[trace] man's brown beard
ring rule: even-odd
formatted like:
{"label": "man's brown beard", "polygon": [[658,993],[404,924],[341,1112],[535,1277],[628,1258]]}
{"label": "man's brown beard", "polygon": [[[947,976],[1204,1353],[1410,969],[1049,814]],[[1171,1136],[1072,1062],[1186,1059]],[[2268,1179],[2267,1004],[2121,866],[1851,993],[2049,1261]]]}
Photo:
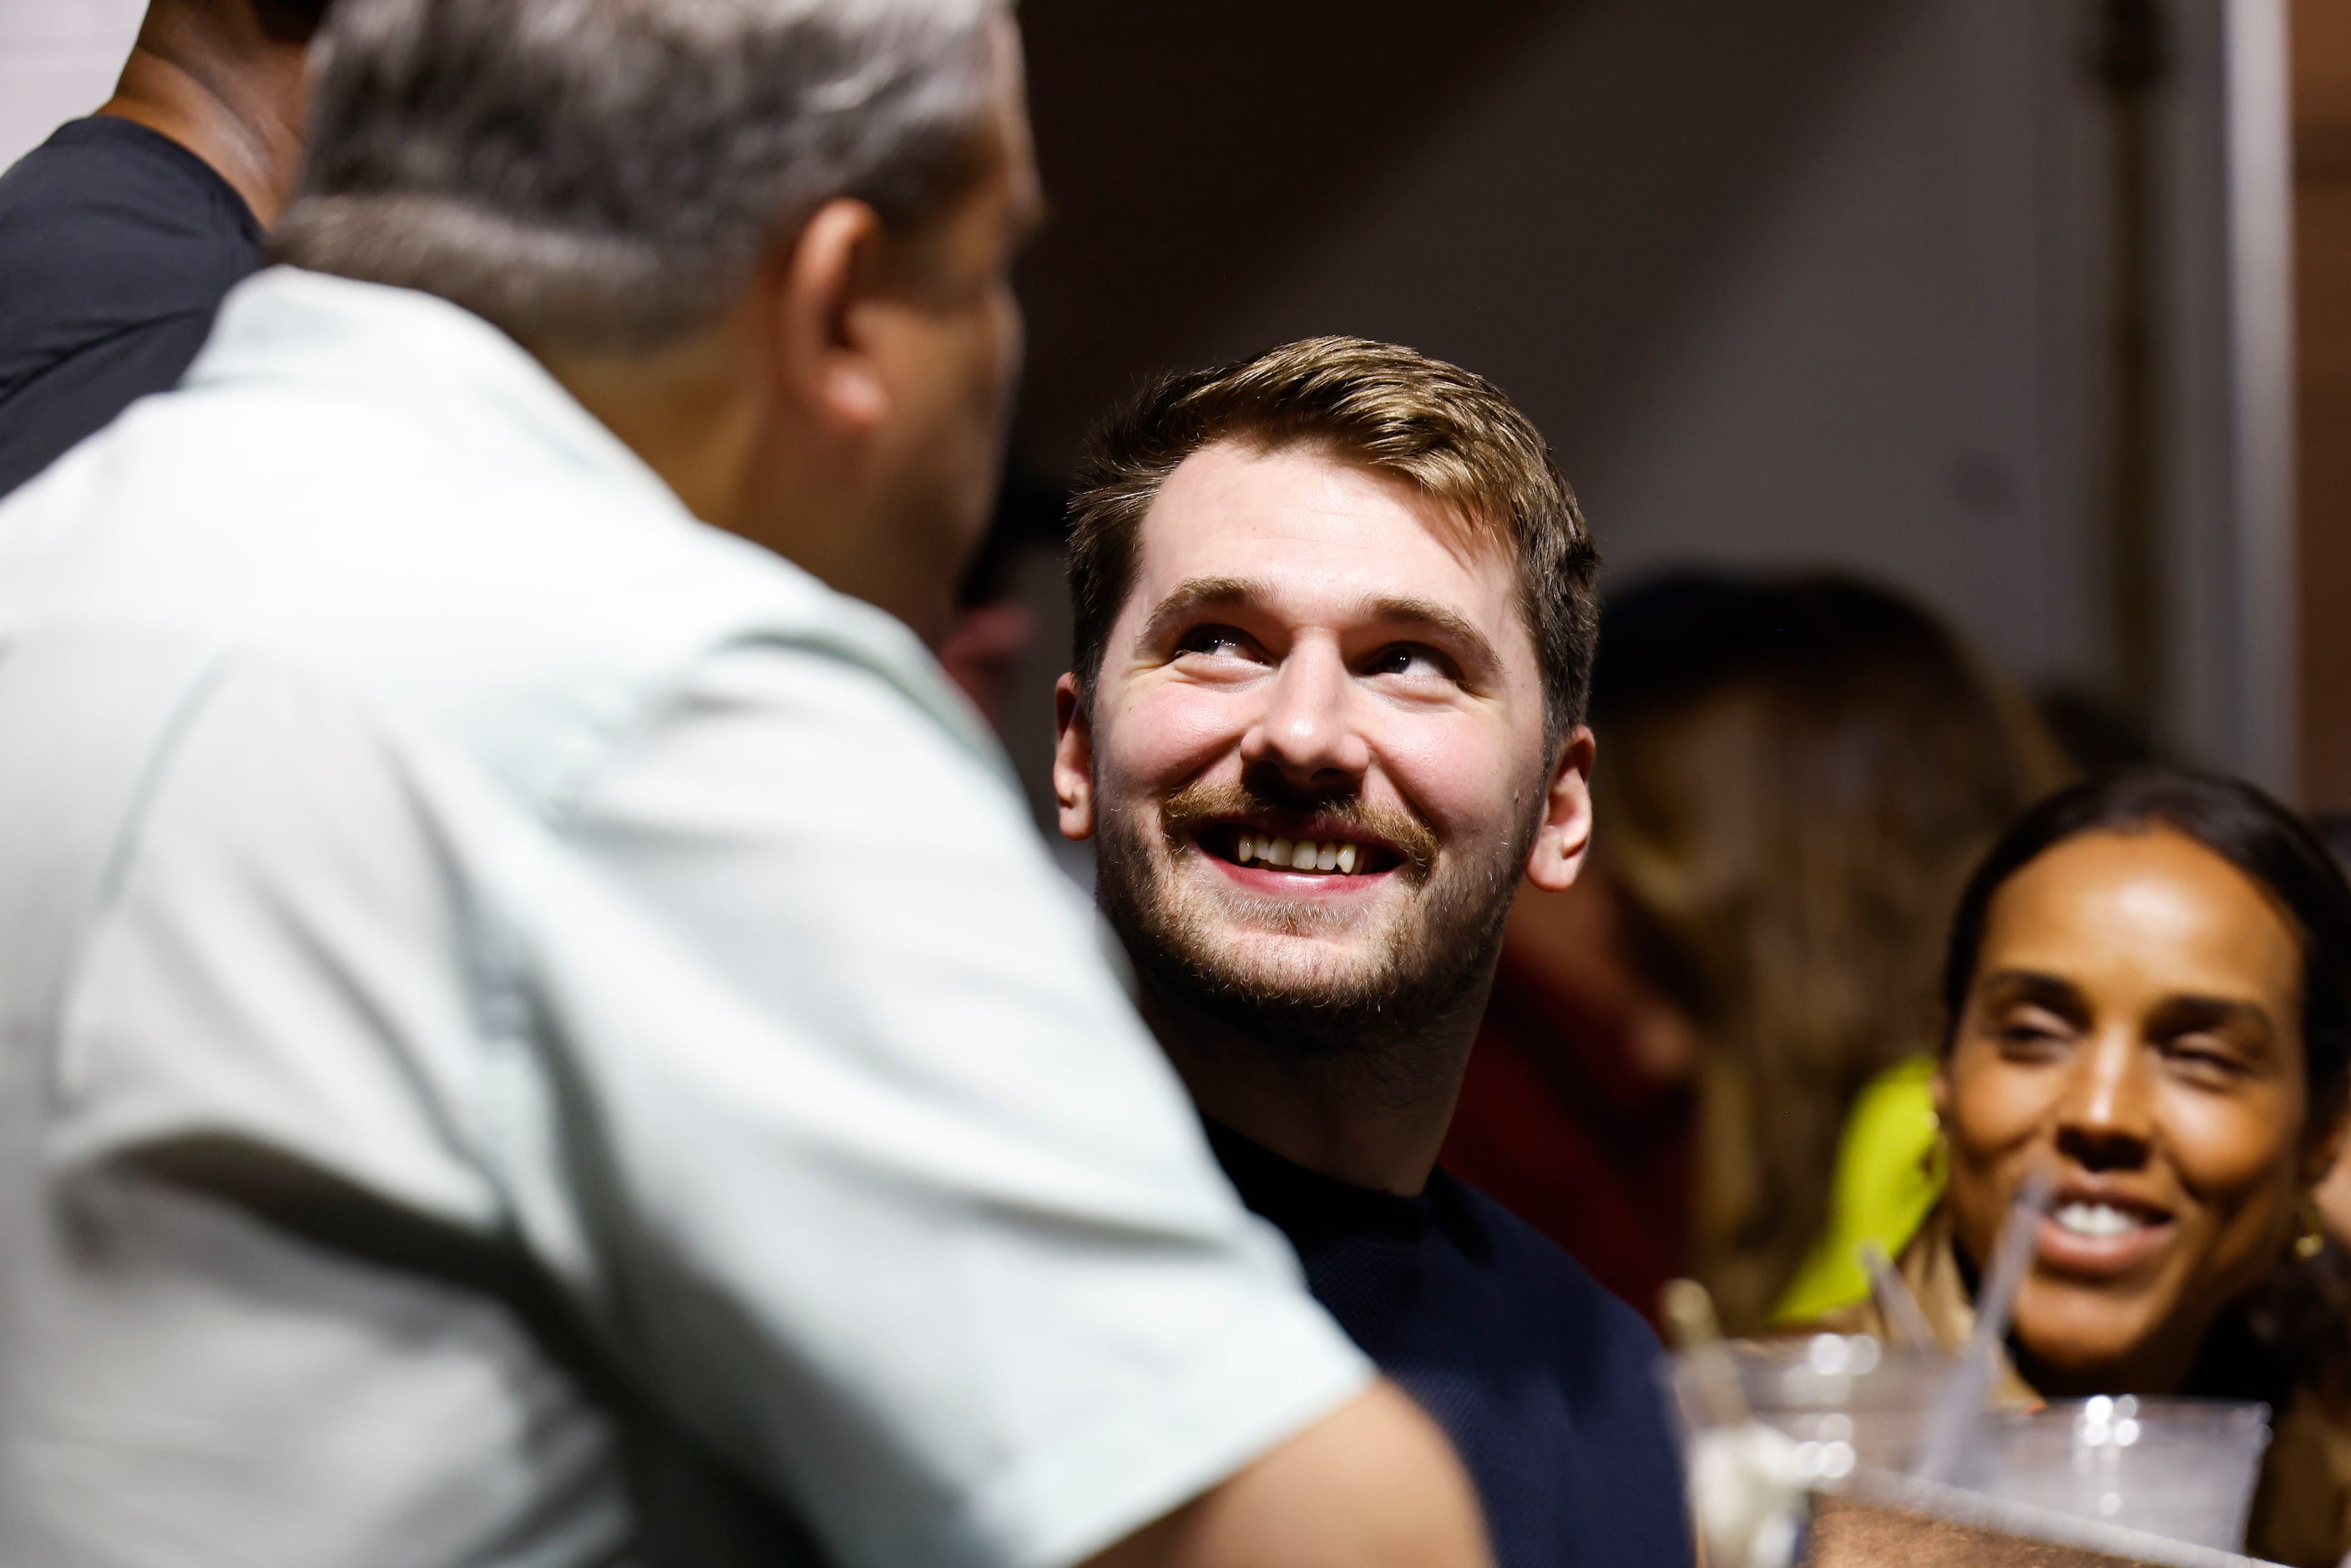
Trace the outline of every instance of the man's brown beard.
{"label": "man's brown beard", "polygon": [[[1498,858],[1484,864],[1440,862],[1437,835],[1424,821],[1398,808],[1375,806],[1358,796],[1309,797],[1259,777],[1234,785],[1193,784],[1160,803],[1155,826],[1141,812],[1105,812],[1097,843],[1097,899],[1147,986],[1232,1030],[1297,1056],[1393,1055],[1427,1035],[1430,1025],[1481,991],[1490,977],[1503,927],[1537,822],[1531,817]],[[1399,851],[1398,877],[1416,895],[1380,937],[1378,959],[1359,972],[1301,983],[1238,963],[1217,939],[1216,911],[1176,894],[1174,865],[1184,854],[1206,854],[1194,831],[1208,821],[1261,814],[1331,824],[1337,838],[1351,827]],[[1257,926],[1277,936],[1310,936],[1330,928],[1330,909],[1311,897],[1258,911]]]}

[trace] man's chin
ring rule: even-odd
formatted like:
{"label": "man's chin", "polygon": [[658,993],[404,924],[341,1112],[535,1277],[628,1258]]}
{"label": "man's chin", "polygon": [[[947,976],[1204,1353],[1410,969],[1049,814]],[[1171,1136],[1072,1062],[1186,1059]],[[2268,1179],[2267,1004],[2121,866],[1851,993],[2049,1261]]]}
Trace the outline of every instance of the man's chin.
{"label": "man's chin", "polygon": [[1475,1002],[1491,971],[1510,883],[1499,900],[1477,895],[1495,884],[1460,878],[1416,884],[1394,873],[1366,879],[1360,896],[1279,896],[1245,885],[1194,852],[1165,855],[1165,839],[1126,841],[1115,831],[1105,834],[1099,861],[1098,897],[1146,986],[1164,1003],[1193,1010],[1275,1048],[1312,1056],[1372,1053],[1410,1043],[1434,1023]]}
{"label": "man's chin", "polygon": [[1445,964],[1428,972],[1409,960],[1430,956],[1385,922],[1343,934],[1272,931],[1255,922],[1185,923],[1176,939],[1131,949],[1163,997],[1178,998],[1251,1034],[1285,1040],[1290,1049],[1311,1054],[1371,1049],[1398,1034],[1411,1035],[1456,1005],[1482,967],[1476,963]]}
{"label": "man's chin", "polygon": [[1390,952],[1384,945],[1268,932],[1227,932],[1223,940],[1204,943],[1190,966],[1196,972],[1218,977],[1234,992],[1307,1009],[1345,1008],[1368,996],[1380,996],[1395,983]]}

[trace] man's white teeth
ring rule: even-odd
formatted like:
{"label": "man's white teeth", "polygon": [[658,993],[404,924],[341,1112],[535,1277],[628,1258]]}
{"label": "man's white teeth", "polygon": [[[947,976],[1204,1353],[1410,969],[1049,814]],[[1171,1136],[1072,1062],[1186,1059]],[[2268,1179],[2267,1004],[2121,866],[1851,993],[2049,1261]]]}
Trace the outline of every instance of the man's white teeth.
{"label": "man's white teeth", "polygon": [[2144,1227],[2147,1222],[2143,1217],[2105,1204],[2075,1201],[2062,1205],[2054,1212],[2053,1218],[2061,1227],[2075,1234],[2090,1238],[2105,1239],[2127,1234]]}
{"label": "man's white teeth", "polygon": [[1356,844],[1336,841],[1292,841],[1287,838],[1262,838],[1244,833],[1239,836],[1236,856],[1237,863],[1249,864],[1257,860],[1270,867],[1353,874],[1360,858]]}

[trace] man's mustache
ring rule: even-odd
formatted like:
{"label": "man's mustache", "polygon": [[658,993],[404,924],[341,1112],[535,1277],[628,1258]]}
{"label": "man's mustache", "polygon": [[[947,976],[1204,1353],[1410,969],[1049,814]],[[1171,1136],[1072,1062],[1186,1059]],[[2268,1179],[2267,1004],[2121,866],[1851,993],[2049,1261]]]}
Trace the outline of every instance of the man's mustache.
{"label": "man's mustache", "polygon": [[1298,836],[1333,838],[1352,836],[1383,842],[1397,852],[1405,876],[1416,886],[1428,881],[1439,845],[1437,834],[1425,821],[1401,808],[1374,803],[1358,794],[1320,795],[1275,789],[1246,779],[1238,783],[1193,782],[1165,799],[1161,805],[1162,829],[1172,851],[1209,823],[1251,818],[1278,830],[1287,822],[1300,830]]}

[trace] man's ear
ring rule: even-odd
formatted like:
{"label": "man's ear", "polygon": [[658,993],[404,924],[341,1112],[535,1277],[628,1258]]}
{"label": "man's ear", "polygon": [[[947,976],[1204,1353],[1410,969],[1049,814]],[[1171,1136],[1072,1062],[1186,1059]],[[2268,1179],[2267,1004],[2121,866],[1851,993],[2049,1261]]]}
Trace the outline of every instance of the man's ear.
{"label": "man's ear", "polygon": [[1095,832],[1091,724],[1085,695],[1074,673],[1064,673],[1055,687],[1057,737],[1052,775],[1058,807],[1058,825],[1064,837],[1074,841],[1087,840]]}
{"label": "man's ear", "polygon": [[1530,853],[1525,875],[1537,888],[1548,892],[1562,892],[1574,883],[1589,850],[1593,823],[1590,780],[1596,747],[1591,728],[1579,726],[1564,742],[1548,784],[1545,813]]}
{"label": "man's ear", "polygon": [[777,246],[766,272],[772,371],[778,398],[813,420],[820,429],[854,438],[882,423],[891,409],[891,387],[867,328],[866,314],[883,270],[886,236],[875,210],[862,201],[841,197],[821,204],[794,238]]}

